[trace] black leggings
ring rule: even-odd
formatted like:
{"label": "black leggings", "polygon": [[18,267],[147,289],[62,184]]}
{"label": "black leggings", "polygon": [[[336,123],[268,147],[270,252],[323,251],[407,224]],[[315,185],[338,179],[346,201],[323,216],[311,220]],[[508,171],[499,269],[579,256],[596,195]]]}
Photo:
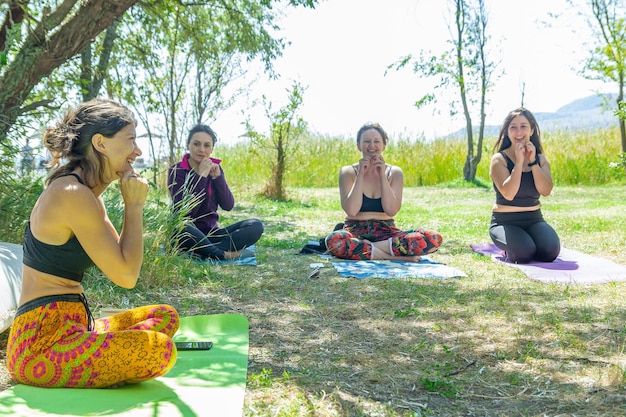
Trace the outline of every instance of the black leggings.
{"label": "black leggings", "polygon": [[560,240],[554,229],[544,220],[540,209],[535,211],[503,213],[493,212],[489,231],[491,239],[497,247],[505,252],[509,261],[519,263],[528,263],[534,260],[542,262],[553,262],[560,253]]}
{"label": "black leggings", "polygon": [[248,219],[230,225],[223,228],[216,229],[210,232],[206,235],[192,224],[185,226],[181,232],[174,237],[175,246],[180,250],[192,253],[193,255],[202,259],[210,258],[213,259],[224,259],[224,251],[239,251],[256,243],[260,238],[264,230],[262,222],[257,219]]}

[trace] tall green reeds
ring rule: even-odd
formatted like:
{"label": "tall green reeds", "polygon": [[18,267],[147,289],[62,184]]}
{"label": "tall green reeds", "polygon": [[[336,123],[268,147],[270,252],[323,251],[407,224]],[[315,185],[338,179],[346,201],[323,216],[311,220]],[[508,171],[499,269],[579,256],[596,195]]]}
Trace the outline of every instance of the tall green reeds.
{"label": "tall green reeds", "polygon": [[[544,150],[551,164],[553,178],[556,186],[576,185],[595,186],[626,183],[626,176],[620,142],[619,131],[617,127],[585,131],[543,131]],[[466,151],[465,139],[439,139],[432,141],[402,137],[392,137],[385,152],[385,158],[389,163],[403,167],[406,187],[461,184]],[[296,188],[336,188],[340,167],[357,162],[360,155],[353,138],[340,138],[310,135],[302,138],[298,151],[288,157],[286,177],[286,186]],[[24,225],[37,198],[43,189],[43,181],[41,177],[18,176],[8,167],[0,179],[0,230],[5,241],[21,241]],[[270,149],[259,149],[246,142],[230,146],[220,145],[215,152],[215,156],[221,158],[228,182],[235,192],[260,189],[270,176],[273,155]],[[160,166],[148,175],[155,180],[153,184],[163,210],[168,211],[169,198],[166,187],[167,166]],[[483,146],[483,154],[477,170],[477,179],[489,184],[489,164],[496,137],[486,137]]]}
{"label": "tall green reeds", "polygon": [[590,131],[581,131],[571,132],[566,130],[544,133],[544,149],[551,163],[553,178],[556,185],[599,185],[623,182],[626,177],[624,167],[611,166],[620,161],[621,146],[618,128],[609,128]]}
{"label": "tall green reeds", "polygon": [[[618,128],[609,128],[590,131],[543,131],[544,150],[550,162],[555,185],[597,185],[621,183],[626,179],[623,165],[618,167],[613,166],[620,160],[621,149]],[[401,137],[391,139],[385,152],[385,159],[390,163],[401,167],[405,175],[405,185],[409,187],[458,183],[463,177],[463,168],[467,151],[465,139],[439,139],[431,141]],[[336,187],[339,169],[343,166],[356,162],[361,157],[354,139],[323,136],[306,136],[302,141],[297,153],[289,156],[286,186],[291,187],[304,187],[319,188]],[[230,183],[236,186],[249,186],[255,184],[264,184],[270,173],[272,156],[268,151],[255,149],[248,142],[222,147],[216,150],[220,157]],[[488,137],[484,139],[482,157],[477,170],[477,180],[489,181],[489,166],[496,137]]]}

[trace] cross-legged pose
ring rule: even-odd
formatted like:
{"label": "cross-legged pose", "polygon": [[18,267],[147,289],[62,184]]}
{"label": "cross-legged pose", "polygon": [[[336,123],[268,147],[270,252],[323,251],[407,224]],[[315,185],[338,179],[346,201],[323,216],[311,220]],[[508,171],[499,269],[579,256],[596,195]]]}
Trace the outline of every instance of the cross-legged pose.
{"label": "cross-legged pose", "polygon": [[358,132],[356,140],[358,149],[362,154],[362,158],[355,164],[342,167],[339,174],[339,184],[341,204],[347,215],[343,229],[335,231],[326,237],[325,242],[329,252],[339,258],[358,260],[393,259],[414,262],[420,262],[421,255],[435,252],[442,242],[442,235],[436,231],[420,229],[404,231],[397,228],[393,218],[401,209],[403,188],[403,173],[401,168],[386,163],[382,155],[388,141],[388,136],[378,123],[363,125]]}
{"label": "cross-legged pose", "polygon": [[220,160],[211,157],[217,138],[215,133],[208,125],[198,125],[190,130],[187,141],[188,152],[184,155],[181,161],[171,166],[168,172],[168,186],[172,200],[174,213],[179,216],[183,215],[187,220],[173,238],[174,244],[179,250],[187,252],[201,259],[231,259],[239,257],[242,250],[256,243],[260,238],[264,230],[262,222],[257,219],[247,219],[222,227],[218,226],[218,207],[228,211],[232,210],[235,202],[234,197],[226,181],[223,169],[220,164]]}
{"label": "cross-legged pose", "polygon": [[[53,169],[46,180],[46,187],[36,202],[25,230],[23,248],[23,277],[20,304],[7,342],[7,367],[13,379],[20,383],[44,387],[100,388],[140,382],[161,376],[168,372],[176,362],[177,354],[172,338],[179,326],[179,318],[175,309],[168,305],[153,305],[135,308],[108,318],[93,319],[81,283],[84,271],[95,264],[113,283],[125,288],[132,288],[136,285],[143,259],[143,208],[148,189],[148,182],[139,176],[132,165],[141,152],[136,143],[135,118],[130,110],[116,102],[104,99],[94,99],[67,113],[61,122],[44,133],[44,143],[52,156]],[[124,203],[124,223],[119,235],[108,216],[101,194],[114,180],[119,180],[119,187]]]}

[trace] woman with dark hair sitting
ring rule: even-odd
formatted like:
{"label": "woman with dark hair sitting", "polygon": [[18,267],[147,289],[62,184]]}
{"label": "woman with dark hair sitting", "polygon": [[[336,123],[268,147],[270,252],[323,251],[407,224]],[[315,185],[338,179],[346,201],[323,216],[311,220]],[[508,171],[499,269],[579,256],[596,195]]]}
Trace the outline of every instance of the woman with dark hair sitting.
{"label": "woman with dark hair sitting", "polygon": [[510,112],[502,125],[497,142],[494,146],[494,154],[491,160],[490,173],[496,194],[496,201],[493,207],[489,233],[494,244],[503,251],[506,259],[512,262],[525,263],[533,261],[551,262],[555,260],[560,252],[560,241],[556,232],[543,218],[539,197],[550,195],[553,185],[549,161],[543,152],[539,126],[533,114],[525,108],[519,108]]}
{"label": "woman with dark hair sitting", "polygon": [[218,137],[209,126],[200,124],[190,130],[187,141],[187,148],[189,152],[184,155],[181,161],[171,166],[168,171],[168,187],[172,200],[174,212],[188,221],[174,236],[174,243],[177,248],[201,259],[232,259],[240,257],[242,250],[255,244],[260,238],[264,230],[262,222],[257,219],[248,219],[223,227],[218,226],[218,207],[227,211],[232,210],[235,202],[234,197],[226,181],[224,171],[220,164],[220,160],[211,157]]}

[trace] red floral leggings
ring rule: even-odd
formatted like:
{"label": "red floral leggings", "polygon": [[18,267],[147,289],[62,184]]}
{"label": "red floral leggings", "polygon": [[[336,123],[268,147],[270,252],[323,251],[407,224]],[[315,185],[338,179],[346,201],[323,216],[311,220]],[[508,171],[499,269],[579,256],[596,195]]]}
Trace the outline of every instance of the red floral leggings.
{"label": "red floral leggings", "polygon": [[441,234],[435,231],[422,229],[403,231],[397,228],[393,219],[389,220],[368,220],[364,221],[350,220],[346,221],[342,230],[335,231],[326,237],[326,245],[330,253],[339,258],[354,260],[368,260],[373,258],[372,244],[365,241],[373,242],[389,240],[390,250],[395,256],[402,256],[421,255],[435,252],[444,239]]}

